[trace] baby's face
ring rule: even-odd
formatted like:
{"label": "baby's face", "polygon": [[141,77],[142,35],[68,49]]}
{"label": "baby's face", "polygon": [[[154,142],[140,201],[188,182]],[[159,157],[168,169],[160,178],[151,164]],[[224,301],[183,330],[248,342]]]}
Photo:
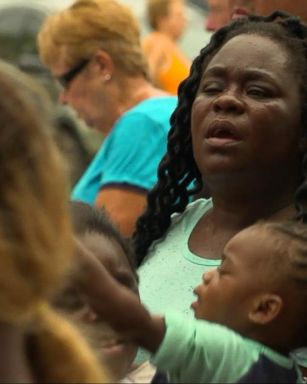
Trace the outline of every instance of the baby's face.
{"label": "baby's face", "polygon": [[[114,375],[114,379],[121,379],[130,369],[136,353],[137,347],[121,337],[121,335],[117,334],[92,311],[89,308],[82,316],[82,321],[87,322],[87,328],[92,328],[89,333],[89,337],[93,339],[93,343],[95,348],[102,357],[102,359],[106,364]],[[106,236],[92,232],[84,235],[79,239],[88,250],[92,252],[114,278],[119,282],[138,294],[138,289],[137,278],[130,266],[126,255],[121,247],[115,239],[106,237]]]}
{"label": "baby's face", "polygon": [[221,324],[230,328],[240,333],[244,333],[249,324],[249,312],[255,295],[267,290],[270,273],[267,261],[271,254],[274,240],[270,236],[265,230],[260,230],[255,227],[246,229],[235,236],[229,241],[225,247],[222,257],[222,263],[220,267],[204,274],[202,283],[194,291],[198,299],[192,305],[196,318],[202,319]]}

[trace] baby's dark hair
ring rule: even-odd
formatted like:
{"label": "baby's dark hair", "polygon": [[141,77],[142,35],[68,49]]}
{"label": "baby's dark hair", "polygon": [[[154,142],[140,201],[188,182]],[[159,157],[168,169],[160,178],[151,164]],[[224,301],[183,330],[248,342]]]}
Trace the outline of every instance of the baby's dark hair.
{"label": "baby's dark hair", "polygon": [[297,348],[307,344],[307,336],[306,332],[307,326],[307,225],[298,221],[292,220],[293,221],[275,222],[262,222],[257,223],[280,237],[280,241],[276,243],[285,257],[283,259],[278,251],[274,264],[275,271],[283,270],[289,279],[287,283],[283,282],[283,285],[288,287],[293,286],[295,294],[295,300],[298,304],[298,308],[300,308],[300,312],[297,316],[299,322],[297,327],[298,331],[294,336],[299,344],[294,347]]}
{"label": "baby's dark hair", "polygon": [[[191,131],[191,112],[193,103],[196,96],[203,72],[211,59],[225,43],[235,36],[243,34],[254,34],[267,37],[276,42],[288,52],[290,65],[299,82],[301,95],[301,111],[302,125],[305,129],[304,135],[307,136],[307,27],[298,18],[279,11],[265,17],[257,16],[251,16],[239,19],[220,29],[213,35],[209,44],[201,50],[200,55],[194,59],[189,77],[180,84],[178,95],[178,105],[171,117],[171,127],[168,137],[167,153],[160,163],[158,170],[158,182],[149,193],[147,199],[147,209],[137,222],[134,237],[133,235],[138,266],[141,263],[153,241],[164,236],[171,223],[171,215],[176,212],[182,213],[192,197],[201,191],[203,187],[202,178],[194,159],[192,146]],[[304,153],[302,157],[301,183],[296,192],[295,200],[299,219],[307,219],[306,201],[307,191],[306,175],[307,171],[307,158]],[[195,187],[190,188],[193,182]]]}
{"label": "baby's dark hair", "polygon": [[70,201],[70,212],[74,231],[76,235],[85,235],[83,234],[94,232],[115,240],[120,245],[124,252],[131,268],[136,276],[135,258],[130,241],[124,238],[119,231],[114,225],[107,214],[104,210],[79,201]]}

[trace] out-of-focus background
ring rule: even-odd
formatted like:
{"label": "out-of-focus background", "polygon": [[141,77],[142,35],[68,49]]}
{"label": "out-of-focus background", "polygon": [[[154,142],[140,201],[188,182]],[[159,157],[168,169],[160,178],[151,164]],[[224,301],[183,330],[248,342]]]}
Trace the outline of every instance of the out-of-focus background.
{"label": "out-of-focus background", "polygon": [[[40,63],[36,46],[36,35],[45,17],[51,13],[72,4],[75,0],[0,0],[0,58],[12,63],[29,74],[33,75],[45,85],[55,104],[58,111],[58,122],[56,126],[55,137],[67,161],[72,186],[76,182],[87,167],[94,154],[100,146],[103,139],[101,134],[93,130],[88,129],[76,116],[70,108],[61,106],[56,103],[59,87],[50,74]],[[260,14],[267,14],[278,8],[298,14],[303,20],[307,21],[307,0],[186,0],[187,20],[187,27],[183,36],[178,43],[182,51],[188,58],[192,59],[199,53],[200,49],[208,43],[213,30],[220,27],[229,21],[231,16],[230,8],[233,10],[244,7],[250,12],[256,12]],[[130,7],[140,21],[142,37],[146,36],[150,30],[147,21],[145,9],[146,0],[118,0]]]}
{"label": "out-of-focus background", "polygon": [[[75,0],[0,0],[0,58],[5,60],[15,65],[19,68],[32,75],[45,85],[54,102],[56,102],[59,89],[57,84],[40,62],[36,46],[36,35],[45,17],[51,13],[72,4]],[[58,122],[55,137],[71,169],[68,169],[72,186],[76,182],[84,171],[103,140],[102,135],[94,130],[89,130],[70,108],[57,105],[58,115]],[[186,0],[188,25],[184,36],[179,43],[184,53],[191,59],[195,57],[210,38],[210,33],[204,28],[207,9],[205,0]],[[145,6],[145,0],[118,0],[131,8],[140,21],[142,34],[144,36],[150,31],[146,21]]]}

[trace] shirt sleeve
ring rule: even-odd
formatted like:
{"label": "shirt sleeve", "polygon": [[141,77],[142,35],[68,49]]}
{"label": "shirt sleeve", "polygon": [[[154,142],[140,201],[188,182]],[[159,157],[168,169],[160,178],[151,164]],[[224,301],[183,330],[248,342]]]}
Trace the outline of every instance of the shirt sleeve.
{"label": "shirt sleeve", "polygon": [[106,149],[106,161],[104,165],[104,170],[100,182],[100,189],[109,184],[127,184],[148,190],[152,188],[157,179],[157,168],[160,161],[166,151],[166,142],[168,129],[160,123],[144,113],[130,113],[122,117],[115,126]]}
{"label": "shirt sleeve", "polygon": [[171,382],[186,383],[234,383],[247,372],[249,368],[259,357],[259,351],[252,345],[239,335],[225,327],[204,321],[182,317],[177,314],[168,314],[165,318],[167,329],[165,337],[160,347],[152,359],[153,364],[155,364],[159,370],[168,372]]}

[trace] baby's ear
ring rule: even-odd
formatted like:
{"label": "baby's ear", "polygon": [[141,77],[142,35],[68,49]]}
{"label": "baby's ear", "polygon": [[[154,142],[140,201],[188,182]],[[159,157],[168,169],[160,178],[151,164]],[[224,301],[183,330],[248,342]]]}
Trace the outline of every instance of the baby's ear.
{"label": "baby's ear", "polygon": [[266,294],[261,294],[256,297],[254,301],[253,305],[248,315],[250,321],[256,324],[260,324],[264,325],[269,323],[275,319],[280,313],[283,306],[283,301],[281,297],[275,294],[265,293]]}

